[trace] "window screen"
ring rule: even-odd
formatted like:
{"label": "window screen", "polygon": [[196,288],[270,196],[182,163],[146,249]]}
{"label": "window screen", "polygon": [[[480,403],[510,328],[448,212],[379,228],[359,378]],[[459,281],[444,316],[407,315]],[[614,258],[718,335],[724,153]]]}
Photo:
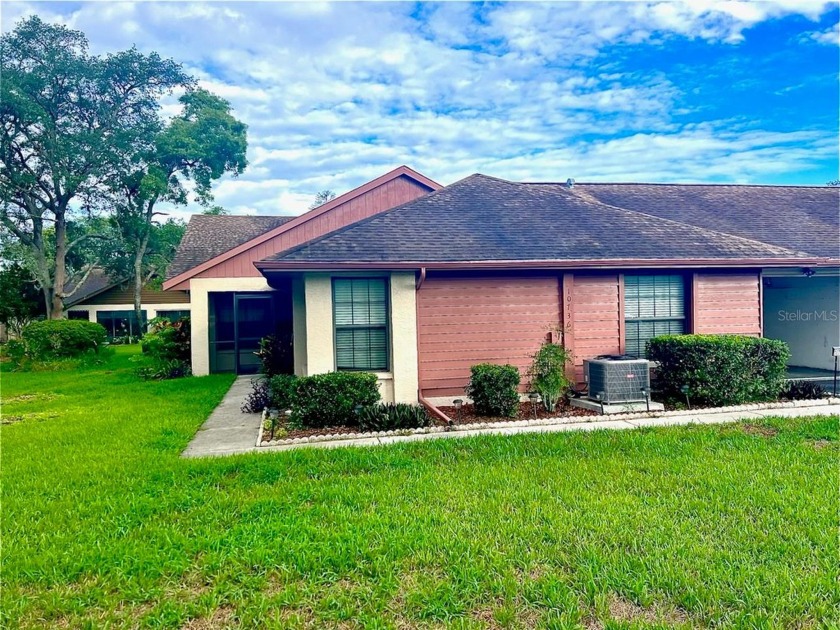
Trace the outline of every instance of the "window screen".
{"label": "window screen", "polygon": [[386,371],[388,367],[389,350],[388,345],[388,330],[387,279],[347,278],[349,279],[333,279],[333,299],[336,357],[336,368],[340,370],[359,370]]}
{"label": "window screen", "polygon": [[625,285],[625,352],[630,355],[641,357],[645,356],[646,342],[656,336],[667,334],[685,334],[685,281],[682,275],[626,275],[624,279]]}

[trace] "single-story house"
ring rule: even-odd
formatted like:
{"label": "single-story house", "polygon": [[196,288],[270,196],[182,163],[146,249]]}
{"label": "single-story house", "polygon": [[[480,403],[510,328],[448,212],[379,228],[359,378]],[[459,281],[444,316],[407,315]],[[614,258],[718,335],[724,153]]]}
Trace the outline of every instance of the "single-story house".
{"label": "single-story house", "polygon": [[831,346],[840,345],[837,310],[840,299],[840,189],[824,187],[620,184],[520,183],[477,174],[444,187],[403,166],[308,213],[282,222],[249,240],[230,235],[227,226],[248,217],[194,217],[164,288],[190,291],[193,316],[193,370],[197,375],[217,371],[251,372],[257,367],[253,353],[258,339],[271,332],[287,334],[293,343],[293,369],[299,376],[338,370],[363,370],[377,373],[385,401],[442,400],[462,395],[472,365],[480,362],[513,363],[525,374],[531,355],[546,338],[563,343],[576,357],[569,373],[580,382],[583,359],[605,354],[642,355],[647,339],[662,333],[732,333],[774,336],[791,344],[794,365],[818,370],[831,367]]}
{"label": "single-story house", "polygon": [[[101,268],[94,268],[84,281],[65,303],[66,316],[71,319],[81,319],[99,323],[105,327],[111,339],[126,336],[138,336],[144,332],[146,322],[156,317],[168,317],[174,321],[190,314],[190,299],[187,291],[165,291],[160,289],[144,288],[141,293],[142,321],[138,323],[134,309],[134,298],[133,287],[124,280],[113,278]],[[74,287],[70,285],[67,290],[72,292]]]}

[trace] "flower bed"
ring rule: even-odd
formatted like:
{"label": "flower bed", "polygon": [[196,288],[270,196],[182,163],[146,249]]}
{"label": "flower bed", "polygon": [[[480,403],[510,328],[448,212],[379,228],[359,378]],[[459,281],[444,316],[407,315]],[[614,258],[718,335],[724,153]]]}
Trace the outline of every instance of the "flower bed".
{"label": "flower bed", "polygon": [[535,420],[535,406],[536,408],[536,419],[540,420],[545,419],[584,416],[591,416],[600,415],[593,411],[575,407],[567,403],[557,405],[555,411],[551,412],[546,411],[544,406],[540,403],[533,405],[529,402],[520,402],[515,416],[510,417],[498,416],[500,417],[482,416],[477,414],[472,404],[465,404],[460,411],[460,417],[457,409],[452,406],[438,406],[440,410],[457,424],[465,424],[509,422],[520,420]]}

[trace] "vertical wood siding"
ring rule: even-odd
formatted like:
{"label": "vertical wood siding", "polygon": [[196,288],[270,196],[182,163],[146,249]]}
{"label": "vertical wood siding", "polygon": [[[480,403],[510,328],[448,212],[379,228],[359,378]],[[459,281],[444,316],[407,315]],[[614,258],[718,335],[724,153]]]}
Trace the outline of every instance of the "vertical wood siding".
{"label": "vertical wood siding", "polygon": [[759,272],[733,274],[705,272],[694,274],[692,286],[692,302],[693,332],[700,334],[739,334],[760,336],[762,331],[761,324],[761,289]]}
{"label": "vertical wood siding", "polygon": [[509,363],[518,367],[523,377],[523,392],[531,356],[551,332],[557,329],[560,323],[560,295],[557,277],[489,277],[435,278],[427,277],[418,293],[418,340],[420,388],[425,396],[452,396],[464,393],[472,365],[484,362],[502,364]]}
{"label": "vertical wood siding", "polygon": [[575,377],[578,382],[583,382],[582,370],[583,360],[604,354],[621,354],[623,343],[623,317],[622,292],[619,274],[597,275],[589,275],[575,274],[571,293],[573,309],[571,320],[573,326],[574,344],[572,351],[574,355]]}
{"label": "vertical wood siding", "polygon": [[[76,307],[87,305],[98,305],[129,304],[133,303],[134,297],[133,289],[120,287],[115,287],[97,295],[81,303],[72,305]],[[141,302],[144,304],[182,304],[190,302],[189,294],[185,291],[161,291],[143,288],[141,291]]]}
{"label": "vertical wood siding", "polygon": [[335,230],[425,195],[429,192],[428,188],[406,177],[402,176],[383,184],[361,195],[285,232],[200,273],[196,277],[208,278],[239,277],[256,277],[262,275],[254,266],[254,262],[309,241]]}

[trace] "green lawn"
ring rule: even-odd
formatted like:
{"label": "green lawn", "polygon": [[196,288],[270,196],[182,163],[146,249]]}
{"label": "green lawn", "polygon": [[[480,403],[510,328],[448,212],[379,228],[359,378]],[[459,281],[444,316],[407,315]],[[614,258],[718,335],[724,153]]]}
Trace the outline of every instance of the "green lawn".
{"label": "green lawn", "polygon": [[183,627],[194,628],[239,627],[543,627],[550,628],[735,627],[739,628],[830,627],[838,609],[838,418],[770,422],[765,432],[734,426],[444,440],[361,450],[310,450],[209,460],[181,460],[178,455],[232,381],[227,375],[145,384],[132,375],[131,348],[121,348],[109,367],[66,373],[3,373],[3,415],[2,440],[2,626],[6,627]]}

